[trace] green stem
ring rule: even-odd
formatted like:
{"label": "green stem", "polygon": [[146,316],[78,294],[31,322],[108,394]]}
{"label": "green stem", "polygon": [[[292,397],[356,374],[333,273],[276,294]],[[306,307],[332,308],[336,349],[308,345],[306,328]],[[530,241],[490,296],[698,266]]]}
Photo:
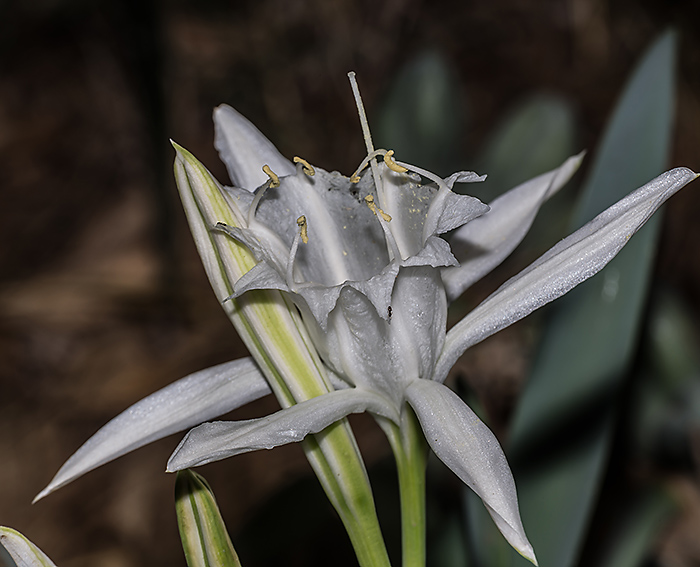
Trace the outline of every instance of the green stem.
{"label": "green stem", "polygon": [[341,420],[319,434],[307,437],[302,443],[305,453],[316,473],[329,499],[339,514],[355,551],[360,567],[391,567],[384,540],[381,533],[369,482],[362,461],[356,458],[356,448],[352,441],[349,425],[346,420]]}
{"label": "green stem", "polygon": [[426,567],[426,524],[425,501],[425,478],[427,458],[427,449],[424,436],[415,414],[410,407],[405,406],[400,428],[387,420],[380,423],[385,431],[390,442],[397,466],[400,496],[402,529],[402,567]]}

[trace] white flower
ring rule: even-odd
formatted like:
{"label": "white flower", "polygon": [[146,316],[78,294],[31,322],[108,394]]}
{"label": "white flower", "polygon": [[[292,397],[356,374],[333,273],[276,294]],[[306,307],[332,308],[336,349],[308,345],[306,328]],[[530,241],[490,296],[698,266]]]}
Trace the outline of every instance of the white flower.
{"label": "white flower", "polygon": [[[449,370],[464,350],[559,296],[601,269],[662,202],[696,175],[687,169],[676,169],[645,185],[560,243],[523,272],[507,282],[448,333],[446,327],[447,295],[453,298],[503,260],[524,236],[540,204],[570,179],[582,156],[571,158],[560,167],[514,189],[487,207],[476,199],[451,192],[454,183],[481,180],[476,174],[461,171],[444,180],[415,166],[394,161],[391,151],[372,151],[362,165],[371,165],[358,180],[357,174],[349,178],[313,167],[302,160],[286,161],[252,125],[228,106],[216,109],[217,146],[233,180],[244,186],[227,190],[232,206],[241,210],[246,222],[240,227],[217,226],[253,251],[259,263],[235,284],[234,297],[255,289],[275,289],[288,293],[297,306],[323,360],[342,384],[341,389],[254,421],[207,423],[190,431],[168,462],[169,470],[180,470],[244,452],[299,440],[350,413],[368,411],[400,424],[409,404],[416,413],[429,444],[438,457],[481,497],[502,533],[521,554],[535,560],[520,521],[514,482],[504,455],[494,435],[454,393],[442,384]],[[454,255],[440,235],[454,229]],[[267,182],[258,172],[272,162],[279,173],[269,168]],[[263,182],[254,192],[249,189],[257,182]]]}
{"label": "white flower", "polygon": [[[453,183],[482,180],[476,174],[462,171],[444,179],[412,165],[395,161],[391,152],[369,148],[359,172],[349,178],[313,167],[303,160],[287,161],[252,124],[227,105],[215,111],[216,145],[236,187],[222,189],[190,154],[178,149],[178,182],[196,195],[203,185],[219,188],[237,222],[218,225],[214,207],[203,216],[211,219],[211,233],[201,231],[194,235],[198,242],[221,237],[239,241],[251,250],[258,262],[234,284],[233,298],[260,289],[279,290],[297,305],[308,333],[335,385],[334,391],[303,401],[264,418],[238,422],[208,422],[190,431],[172,455],[167,470],[175,471],[250,451],[302,440],[349,414],[366,411],[401,426],[410,407],[415,412],[430,447],[480,497],[504,536],[523,556],[536,561],[519,516],[515,485],[503,452],[494,435],[444,382],[452,365],[466,349],[563,294],[600,270],[668,197],[697,176],[685,167],[667,172],[618,202],[500,287],[452,329],[446,330],[447,303],[505,259],[525,235],[540,205],[567,182],[583,156],[570,157],[561,167],[516,187],[487,206],[476,199],[452,192]],[[248,358],[189,376],[135,405],[102,429],[64,467],[40,497],[104,462],[162,436],[206,421],[270,392],[258,367]],[[454,230],[450,246],[440,235]],[[220,285],[219,299],[226,298]]]}

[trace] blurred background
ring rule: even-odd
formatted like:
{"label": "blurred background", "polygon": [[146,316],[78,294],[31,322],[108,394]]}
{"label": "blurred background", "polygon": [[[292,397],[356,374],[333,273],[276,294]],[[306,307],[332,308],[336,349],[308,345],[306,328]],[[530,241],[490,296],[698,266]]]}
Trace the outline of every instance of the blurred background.
{"label": "blurred background", "polygon": [[[355,69],[378,144],[391,143],[400,158],[446,175],[459,168],[493,175],[483,198],[555,166],[570,154],[590,150],[582,172],[538,224],[525,249],[468,293],[455,318],[566,233],[574,200],[628,76],[651,43],[671,25],[676,29],[675,115],[667,164],[700,170],[700,4],[691,0],[444,1],[390,0],[381,3],[346,0],[169,1],[5,0],[0,3],[0,187],[5,203],[0,209],[0,525],[21,530],[62,567],[184,565],[173,507],[174,477],[162,471],[179,437],[167,438],[93,472],[33,506],[31,502],[67,458],[100,426],[136,401],[189,372],[245,355],[245,350],[213,296],[192,243],[172,178],[171,138],[194,153],[221,181],[229,181],[213,147],[212,108],[225,101],[253,121],[286,156],[300,155],[316,166],[351,174],[365,153],[346,73]],[[605,479],[594,486],[594,530],[587,527],[581,565],[595,565],[614,531],[605,520],[622,487],[663,486],[664,502],[653,508],[648,531],[636,531],[647,543],[641,565],[700,566],[700,491],[697,484],[696,326],[700,312],[700,191],[692,185],[668,204],[652,271],[651,299],[633,342],[635,352],[654,353],[654,322],[670,322],[671,336],[655,361],[679,380],[669,396],[650,395],[660,410],[646,422],[626,405],[614,419],[616,433],[606,451]],[[288,446],[203,467],[245,565],[280,564],[266,554],[279,538],[287,565],[354,564],[353,553],[298,446]],[[504,442],[534,358],[547,314],[528,319],[470,350],[455,370],[452,385],[473,403]],[[443,554],[430,565],[495,564],[459,547],[466,524],[458,480],[436,466],[430,504],[437,549]],[[370,418],[360,416],[352,421],[371,474],[388,537],[395,536],[396,501],[388,445]],[[256,417],[276,410],[273,399],[236,411],[234,418]],[[437,113],[421,126],[415,105],[432,102]],[[636,357],[633,375],[657,367]],[[618,509],[633,510],[634,492]],[[489,164],[521,164],[492,172]]]}

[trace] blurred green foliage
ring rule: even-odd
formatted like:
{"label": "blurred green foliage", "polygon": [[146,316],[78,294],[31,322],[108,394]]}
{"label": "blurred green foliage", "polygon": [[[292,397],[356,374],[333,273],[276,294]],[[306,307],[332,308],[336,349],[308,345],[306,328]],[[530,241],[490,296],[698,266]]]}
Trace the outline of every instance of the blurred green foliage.
{"label": "blurred green foliage", "polygon": [[[507,450],[517,483],[522,517],[541,564],[571,567],[578,565],[594,513],[600,494],[621,403],[625,399],[622,387],[634,364],[661,218],[658,213],[605,269],[552,306],[529,381],[512,420]],[[580,197],[571,231],[577,228],[629,192],[664,171],[669,153],[674,103],[675,35],[668,31],[648,50],[629,82],[613,114]],[[650,504],[635,514],[620,515],[614,529],[621,535],[618,544],[610,544],[607,557],[626,565],[640,565],[651,539],[648,534],[670,504],[650,493],[639,496]],[[469,498],[470,537],[477,564],[490,567],[527,564],[495,537],[490,523],[473,498]]]}
{"label": "blurred green foliage", "polygon": [[401,68],[397,73],[373,124],[373,134],[377,147],[393,149],[400,160],[415,164],[444,176],[451,174],[450,168],[460,159],[460,138],[463,133],[466,114],[466,107],[455,72],[444,58],[436,50],[429,50],[420,53]]}

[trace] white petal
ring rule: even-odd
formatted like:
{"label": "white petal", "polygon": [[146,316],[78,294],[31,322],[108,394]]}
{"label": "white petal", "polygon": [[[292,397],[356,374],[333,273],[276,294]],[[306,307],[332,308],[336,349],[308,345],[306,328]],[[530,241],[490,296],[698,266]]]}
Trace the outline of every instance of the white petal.
{"label": "white petal", "polygon": [[222,223],[218,223],[214,228],[214,232],[222,232],[247,247],[252,253],[258,262],[264,261],[269,263],[282,273],[286,273],[286,268],[289,258],[289,247],[280,239],[278,235],[261,224],[256,222],[253,229],[228,226]]}
{"label": "white petal", "polygon": [[687,168],[678,168],[661,175],[612,206],[574,233],[561,241],[527,268],[506,282],[448,332],[444,351],[440,358],[433,378],[442,382],[451,367],[466,349],[527,315],[536,309],[557,298],[599,271],[618,253],[631,237],[667,199],[698,176]]}
{"label": "white petal", "polygon": [[[395,238],[403,258],[416,254],[425,244],[428,237],[446,232],[464,224],[487,211],[488,207],[473,197],[456,194],[446,189],[441,190],[433,183],[421,185],[408,174],[394,172],[388,169],[383,163],[379,167],[382,178],[382,192],[378,195],[381,207],[392,217],[389,227]],[[460,172],[450,179],[453,184],[455,179],[470,181],[479,180],[478,176],[469,172]]]}
{"label": "white petal", "polygon": [[[380,315],[375,307],[365,295],[350,287],[345,287],[341,293],[336,307],[330,314],[326,331],[314,338],[321,355],[333,371],[354,385],[380,390],[391,396],[396,382],[394,374],[395,366],[390,355],[388,313]],[[399,398],[393,395],[398,403]]]}
{"label": "white petal", "polygon": [[[402,389],[403,385],[417,378],[430,377],[438,355],[442,350],[445,337],[447,317],[447,302],[439,273],[433,268],[423,267],[402,268],[397,279],[392,297],[392,317],[388,324],[391,357],[399,383],[394,385],[394,389]],[[370,343],[366,348],[373,348]]]}
{"label": "white petal", "polygon": [[312,335],[318,339],[316,348],[325,348],[318,345],[327,343],[322,334],[329,332],[328,327],[329,314],[335,309],[344,290],[351,288],[357,291],[370,302],[377,314],[385,319],[388,317],[387,313],[391,300],[391,295],[399,268],[397,264],[392,262],[379,273],[368,280],[354,281],[348,281],[343,284],[331,287],[314,284],[305,284],[297,287],[291,297],[302,313],[307,327],[312,328]]}
{"label": "white petal", "polygon": [[138,402],[110,421],[98,431],[69,458],[50,483],[34,500],[38,500],[89,471],[118,457],[156,440],[214,418],[270,393],[270,389],[255,363],[249,357],[215,366],[189,375]]}
{"label": "white petal", "polygon": [[[448,243],[439,237],[431,236],[427,240],[425,245],[417,254],[399,262],[391,262],[379,273],[365,280],[347,281],[337,286],[328,286],[310,282],[302,282],[298,285],[290,288],[286,280],[286,267],[281,267],[271,258],[262,252],[261,254],[269,259],[261,262],[239,279],[235,284],[233,297],[238,297],[248,291],[256,289],[275,289],[288,292],[303,314],[312,316],[313,320],[306,319],[307,325],[317,325],[320,332],[325,333],[328,327],[328,315],[336,307],[338,298],[342,290],[347,287],[353,288],[363,294],[372,304],[381,318],[388,320],[388,308],[391,304],[391,297],[397,275],[400,268],[428,266],[435,268],[454,265],[458,263],[452,254]],[[251,231],[243,231],[227,228],[226,232],[252,248],[254,244]],[[238,234],[247,234],[251,244]]]}
{"label": "white petal", "polygon": [[477,173],[470,171],[461,171],[454,173],[444,180],[446,185],[452,190],[455,182],[463,183],[482,182],[487,179],[487,175],[478,175]]}
{"label": "white petal", "polygon": [[235,284],[233,297],[238,297],[247,291],[258,289],[272,289],[284,291],[289,291],[286,281],[283,279],[278,270],[272,267],[266,262],[261,262],[240,278]]}
{"label": "white petal", "polygon": [[314,177],[302,173],[282,179],[280,187],[266,191],[257,210],[256,221],[277,234],[289,249],[299,230],[297,219],[303,215],[307,220],[308,242],[299,246],[295,264],[306,280],[329,286],[340,284],[345,281],[367,279],[380,272],[389,260],[383,233],[377,218],[364,201],[364,197],[369,194],[371,177],[364,175],[359,184],[354,184],[338,173],[329,173],[317,167]]}
{"label": "white petal", "polygon": [[568,159],[558,168],[528,181],[505,193],[489,204],[490,210],[485,214],[466,224],[456,231],[450,240],[450,244],[460,266],[443,270],[443,278],[447,291],[449,300],[453,300],[503,261],[522,240],[528,231],[541,205],[565,185],[578,168],[583,157],[583,153]]}
{"label": "white petal", "polygon": [[[34,544],[21,534],[15,530],[5,527],[0,527],[0,546],[4,547],[7,551],[17,567],[56,567],[54,563]],[[6,563],[2,562],[3,566]]]}
{"label": "white petal", "polygon": [[368,391],[356,389],[349,389],[333,392],[302,402],[263,418],[236,422],[216,422],[203,424],[191,430],[176,449],[168,462],[167,471],[171,472],[205,464],[247,452],[263,449],[270,449],[280,445],[302,441],[307,435],[318,433],[335,422],[352,413],[360,413],[367,411],[381,415],[395,421],[398,417],[397,411],[380,396]]}
{"label": "white petal", "polygon": [[232,183],[238,187],[252,191],[267,181],[268,177],[262,170],[263,165],[268,165],[280,177],[294,174],[296,169],[292,162],[283,157],[271,142],[248,120],[228,105],[221,105],[214,110],[215,136],[215,146],[230,175]]}
{"label": "white petal", "polygon": [[[419,183],[420,179],[409,174],[392,171],[383,163],[378,166],[381,179],[381,185],[377,192],[377,197],[380,208],[391,217],[389,228],[404,259],[417,253],[424,246],[423,229],[431,204],[438,193],[437,187],[431,184],[423,185]],[[366,174],[363,178],[370,175]]]}
{"label": "white petal", "polygon": [[435,234],[443,234],[464,225],[468,226],[474,220],[489,212],[489,206],[483,203],[479,199],[470,196],[457,194],[450,191],[446,193],[443,209],[438,221],[437,225],[434,229]]}
{"label": "white petal", "polygon": [[488,212],[489,207],[474,197],[457,194],[448,189],[443,187],[437,193],[431,204],[424,223],[422,235],[425,240],[431,235],[442,234],[459,227]]}
{"label": "white petal", "polygon": [[350,287],[345,287],[341,293],[336,307],[330,314],[326,331],[313,337],[326,364],[337,374],[356,386],[380,392],[399,406],[402,402],[404,385],[418,378],[431,376],[437,357],[442,350],[445,335],[447,308],[443,286],[436,270],[425,266],[401,267],[388,305],[380,313],[367,296]]}
{"label": "white petal", "polygon": [[449,244],[442,238],[435,236],[429,236],[426,241],[424,247],[416,254],[401,262],[401,266],[430,266],[434,268],[438,268],[448,266],[455,266],[458,262],[453,255]]}
{"label": "white petal", "polygon": [[515,483],[507,461],[498,441],[490,430],[458,396],[442,384],[427,380],[417,380],[409,385],[406,391],[407,399],[415,411],[430,447],[441,460],[481,498],[497,526],[511,545],[521,554],[536,564],[532,547],[526,537],[519,513]]}

